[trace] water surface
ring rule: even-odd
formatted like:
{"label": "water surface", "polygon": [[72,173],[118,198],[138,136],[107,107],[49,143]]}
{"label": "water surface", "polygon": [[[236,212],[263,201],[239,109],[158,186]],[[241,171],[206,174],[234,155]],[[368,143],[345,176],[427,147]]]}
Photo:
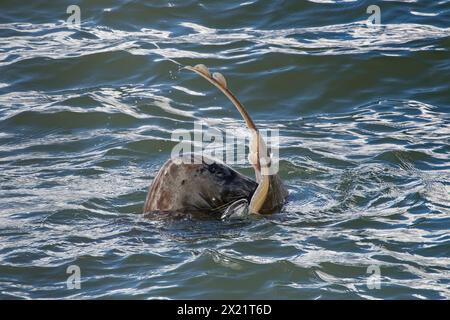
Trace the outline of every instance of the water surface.
{"label": "water surface", "polygon": [[[450,1],[214,1],[79,1],[82,29],[68,28],[66,9],[73,1],[1,2],[0,12],[0,298],[162,298],[212,299],[216,298],[329,299],[449,299],[450,293]],[[280,129],[280,173],[290,192],[289,201],[281,213],[266,217],[226,222],[212,219],[144,219],[141,213],[148,187],[176,143],[170,136],[175,129],[193,129],[194,120],[220,130],[233,129],[242,136],[244,123],[230,103],[205,81],[179,68],[170,59],[186,64],[203,63],[226,75],[229,83],[260,127]],[[81,289],[67,289],[67,269],[72,264],[81,268]],[[381,26],[368,25],[366,8],[374,3],[381,7]],[[380,289],[366,285],[374,267],[380,271]],[[249,164],[233,166],[247,175],[253,175]]]}

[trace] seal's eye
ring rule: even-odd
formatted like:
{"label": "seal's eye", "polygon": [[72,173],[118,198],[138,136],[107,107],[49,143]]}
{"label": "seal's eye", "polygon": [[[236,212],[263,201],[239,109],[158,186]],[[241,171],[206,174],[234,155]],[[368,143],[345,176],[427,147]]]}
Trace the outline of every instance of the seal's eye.
{"label": "seal's eye", "polygon": [[209,172],[215,175],[215,176],[222,177],[224,174],[224,172],[222,168],[215,163],[212,163],[208,168]]}

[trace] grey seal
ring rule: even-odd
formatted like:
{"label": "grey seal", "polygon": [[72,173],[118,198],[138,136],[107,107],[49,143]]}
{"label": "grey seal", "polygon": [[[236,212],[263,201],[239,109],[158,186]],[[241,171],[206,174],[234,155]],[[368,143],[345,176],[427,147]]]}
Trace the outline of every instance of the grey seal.
{"label": "grey seal", "polygon": [[197,158],[203,156],[194,154],[190,155],[195,160],[188,163],[176,159],[169,159],[160,169],[150,187],[144,206],[144,214],[153,213],[172,212],[181,214],[188,213],[201,213],[224,218],[233,214],[236,208],[241,215],[244,210],[252,214],[269,214],[280,210],[286,201],[288,193],[278,173],[270,172],[271,158],[268,154],[265,142],[253,121],[245,108],[228,88],[227,83],[223,75],[219,73],[211,74],[206,66],[201,64],[194,67],[187,66],[183,68],[194,72],[208,81],[224,93],[239,111],[251,133],[249,160],[254,168],[256,181],[244,176],[227,165],[216,160],[207,158]]}

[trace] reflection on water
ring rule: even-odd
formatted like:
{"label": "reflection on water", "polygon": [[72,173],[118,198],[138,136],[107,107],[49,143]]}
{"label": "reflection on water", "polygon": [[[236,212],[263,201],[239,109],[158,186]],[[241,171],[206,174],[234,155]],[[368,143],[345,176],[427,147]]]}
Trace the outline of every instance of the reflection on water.
{"label": "reflection on water", "polygon": [[[365,24],[367,2],[315,1],[293,2],[278,10],[260,1],[204,4],[188,1],[173,4],[117,1],[106,8],[96,1],[81,6],[83,29],[68,29],[63,22],[66,6],[41,5],[40,17],[18,15],[17,4],[2,3],[0,33],[0,199],[0,298],[98,298],[121,297],[148,298],[277,298],[300,299],[325,298],[449,298],[450,161],[449,70],[449,2],[443,1],[425,6],[417,2],[399,3],[388,1],[381,3],[382,25],[375,27]],[[190,218],[142,218],[141,211],[149,184],[177,142],[170,138],[174,129],[192,129],[195,120],[222,131],[231,129],[239,138],[245,134],[244,125],[230,103],[202,81],[167,59],[173,58],[184,64],[204,63],[222,73],[262,129],[278,128],[280,136],[280,172],[290,191],[289,201],[281,213],[263,218],[220,220]],[[82,277],[81,290],[67,290],[67,266],[80,265]],[[380,289],[370,289],[367,284],[369,266],[380,267]],[[253,171],[247,163],[234,166],[248,176]],[[33,12],[34,4],[27,4],[19,12]]]}

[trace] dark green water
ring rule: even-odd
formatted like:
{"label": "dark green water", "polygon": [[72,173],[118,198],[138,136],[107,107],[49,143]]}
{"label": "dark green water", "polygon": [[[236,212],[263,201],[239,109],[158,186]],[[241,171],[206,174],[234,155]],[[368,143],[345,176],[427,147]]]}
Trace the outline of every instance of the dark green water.
{"label": "dark green water", "polygon": [[[0,12],[0,298],[185,298],[364,299],[368,298],[449,299],[450,290],[450,1],[261,1],[132,1],[2,1]],[[243,121],[227,100],[195,75],[180,70],[169,58],[188,64],[203,63],[226,75],[229,83],[261,127],[280,129],[280,171],[290,191],[289,201],[282,212],[266,218],[227,222],[195,219],[167,220],[147,220],[140,215],[149,184],[175,145],[170,133],[179,128],[192,129],[195,119],[221,130],[243,128]],[[66,8],[75,3],[81,8],[81,30],[67,28]],[[71,264],[81,268],[81,289],[67,289],[67,269]],[[366,25],[368,5],[380,5],[382,26]],[[380,289],[367,286],[370,268],[380,268]],[[249,176],[253,172],[247,164],[234,167]]]}

